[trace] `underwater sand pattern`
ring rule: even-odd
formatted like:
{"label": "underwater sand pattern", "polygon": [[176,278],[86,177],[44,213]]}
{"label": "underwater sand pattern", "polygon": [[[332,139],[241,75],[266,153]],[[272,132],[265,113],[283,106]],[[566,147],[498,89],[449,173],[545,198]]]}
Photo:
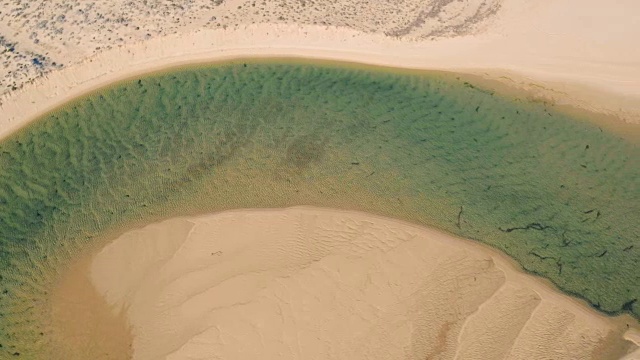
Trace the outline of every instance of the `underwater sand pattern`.
{"label": "underwater sand pattern", "polygon": [[494,246],[517,260],[526,270],[547,277],[565,291],[588,300],[595,308],[608,313],[629,312],[639,317],[640,277],[639,264],[640,152],[637,144],[620,138],[586,122],[572,119],[541,103],[517,103],[445,74],[414,75],[322,65],[237,62],[223,65],[187,69],[128,81],[64,106],[3,141],[0,146],[0,352],[32,357],[47,347],[50,327],[46,305],[51,283],[70,261],[92,246],[103,244],[108,234],[171,216],[243,208],[308,205],[365,211],[435,227]]}

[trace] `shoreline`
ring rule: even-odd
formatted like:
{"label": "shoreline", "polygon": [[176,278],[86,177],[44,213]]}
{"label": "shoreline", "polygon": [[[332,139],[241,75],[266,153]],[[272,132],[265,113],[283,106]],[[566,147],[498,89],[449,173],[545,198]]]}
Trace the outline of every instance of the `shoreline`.
{"label": "shoreline", "polygon": [[90,276],[91,256],[82,256],[63,271],[60,277],[52,286],[49,303],[51,307],[50,318],[52,322],[50,336],[54,346],[48,349],[49,358],[56,358],[72,360],[80,360],[90,358],[100,358],[97,353],[110,354],[110,360],[115,355],[122,359],[131,359],[132,339],[130,328],[124,311],[115,312],[106,302],[103,296],[99,294],[91,282]]}
{"label": "shoreline", "polygon": [[[83,98],[130,80],[170,71],[230,62],[271,62],[321,64],[375,71],[452,77],[517,102],[530,102],[569,116],[616,135],[616,141],[629,140],[636,149],[640,142],[640,50],[630,45],[640,33],[640,18],[630,16],[637,6],[624,3],[603,7],[594,2],[581,3],[575,0],[562,0],[546,4],[528,4],[526,0],[505,0],[496,18],[480,30],[469,34],[418,40],[392,36],[380,31],[364,32],[347,27],[275,23],[240,23],[229,29],[198,27],[140,42],[126,41],[120,47],[67,57],[65,67],[21,84],[18,90],[0,94],[0,143],[53,112],[71,105]],[[551,281],[525,269],[514,259],[497,249],[474,240],[461,238],[445,231],[390,217],[360,211],[302,206],[283,208],[255,208],[217,211],[212,214],[191,213],[168,219],[153,218],[151,223],[131,220],[127,225],[104,234],[99,242],[69,261],[58,275],[67,283],[66,291],[56,283],[46,284],[64,295],[83,290],[87,303],[101,297],[91,283],[89,260],[121,235],[176,219],[203,219],[214,216],[291,211],[327,212],[337,216],[368,217],[373,225],[391,223],[444,239],[442,245],[459,246],[472,255],[489,257],[508,280],[530,282],[538,295],[577,308],[579,319],[601,319],[598,323],[617,328],[613,335],[601,339],[591,357],[598,358],[613,344],[623,344],[621,338],[628,340],[624,349],[635,349],[625,359],[640,359],[640,323],[629,312],[611,313],[600,311],[578,295],[563,291]],[[474,284],[462,284],[457,291],[474,296]],[[122,328],[126,307],[116,316],[115,326]],[[108,307],[104,298],[100,310],[104,319],[110,319]],[[82,333],[80,321],[69,334]],[[73,304],[69,303],[62,313],[73,314]],[[101,34],[98,30],[85,31],[88,37]],[[449,332],[448,321],[440,331]],[[57,301],[48,294],[47,303]],[[282,256],[286,259],[288,250],[285,246]],[[125,338],[120,345],[129,346]],[[440,277],[451,280],[445,273]],[[410,253],[404,260],[413,259]]]}
{"label": "shoreline", "polygon": [[[171,35],[101,53],[80,63],[49,74],[0,99],[0,140],[6,137],[49,112],[92,92],[131,78],[186,66],[193,66],[243,59],[299,59],[305,61],[330,61],[411,71],[442,71],[474,76],[497,82],[498,86],[533,94],[532,89],[537,89],[535,95],[554,103],[580,108],[586,111],[620,119],[619,126],[635,130],[640,122],[640,84],[637,97],[623,95],[628,87],[621,87],[616,95],[612,90],[617,79],[600,78],[602,89],[595,91],[592,84],[584,84],[584,77],[541,72],[532,68],[502,65],[494,60],[473,60],[474,56],[482,52],[482,46],[491,43],[491,36],[471,36],[448,39],[431,43],[410,42],[373,34],[367,34],[349,29],[311,26],[259,24],[236,30],[203,30],[184,35]],[[551,82],[566,83],[568,88],[583,89],[562,93],[544,85]],[[517,74],[512,78],[505,79],[504,73]],[[638,109],[630,107],[633,102]],[[527,77],[538,77],[534,81]],[[600,102],[591,102],[595,98]]]}
{"label": "shoreline", "polygon": [[[628,341],[636,346],[640,346],[637,335],[640,331],[640,325],[628,314],[613,317],[597,311],[589,306],[586,302],[562,292],[549,281],[526,272],[512,259],[487,245],[454,236],[440,230],[418,225],[402,220],[390,218],[366,212],[305,206],[296,206],[280,209],[275,208],[257,209],[240,209],[217,212],[203,215],[175,217],[141,227],[120,231],[118,236],[110,239],[83,257],[84,261],[91,259],[91,282],[104,297],[105,290],[110,291],[108,278],[114,275],[107,271],[100,272],[101,265],[103,270],[111,267],[103,260],[116,259],[116,257],[102,259],[100,264],[95,263],[101,253],[115,244],[123,237],[152,227],[156,227],[168,222],[183,221],[195,223],[209,219],[228,218],[241,218],[245,216],[276,215],[304,213],[321,216],[330,216],[347,219],[359,219],[373,225],[395,226],[399,229],[428,237],[429,246],[455,247],[457,252],[469,252],[482,257],[489,257],[496,268],[504,274],[505,281],[527,287],[545,301],[563,307],[568,307],[575,316],[587,318],[609,329]],[[122,291],[117,289],[105,299],[116,313],[122,310],[131,311],[131,304],[115,301],[119,304],[114,307],[114,301]],[[635,356],[640,350],[636,348],[633,352],[626,356]],[[127,247],[110,254],[117,255]],[[180,245],[180,250],[185,247]]]}

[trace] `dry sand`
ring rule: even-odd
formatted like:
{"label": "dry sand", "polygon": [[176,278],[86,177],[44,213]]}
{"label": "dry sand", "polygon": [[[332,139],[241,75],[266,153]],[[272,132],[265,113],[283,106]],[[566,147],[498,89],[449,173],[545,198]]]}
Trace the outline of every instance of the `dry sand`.
{"label": "dry sand", "polygon": [[638,348],[622,337],[629,323],[628,340],[638,336],[636,322],[627,317],[614,319],[603,316],[576,300],[555,291],[546,282],[520,272],[501,254],[484,246],[436,231],[395,220],[362,213],[305,207],[297,207],[279,210],[241,210],[190,218],[176,218],[125,233],[95,255],[90,266],[90,280],[115,313],[125,312],[133,337],[133,359],[539,359],[618,359]]}
{"label": "dry sand", "polygon": [[[79,350],[91,358],[122,358],[132,351],[135,359],[295,358],[314,359],[482,358],[561,359],[617,358],[634,349],[640,338],[636,329],[627,330],[621,320],[607,318],[555,290],[545,282],[516,271],[509,260],[491,249],[432,230],[360,213],[301,208],[273,211],[238,211],[196,218],[174,219],[127,233],[106,247],[93,260],[87,280],[87,263],[81,263],[68,273],[52,296],[54,321],[58,321],[59,355]],[[311,1],[193,0],[180,5],[170,1],[133,2],[122,0],[92,3],[73,0],[38,2],[19,0],[0,4],[0,94],[0,139],[45,112],[73,98],[117,80],[172,66],[250,56],[288,56],[347,61],[404,68],[449,70],[491,77],[553,101],[611,114],[628,123],[640,123],[640,47],[634,46],[640,34],[640,1],[624,0],[607,3],[595,0],[530,1],[526,0],[463,1],[441,0],[363,1],[359,0]],[[627,358],[640,358],[637,350]]]}
{"label": "dry sand", "polygon": [[[563,0],[549,1],[507,0],[486,3],[471,1],[467,8],[454,8],[458,2],[443,0],[428,1],[421,10],[419,1],[408,1],[402,6],[387,11],[399,14],[394,26],[388,27],[375,12],[382,9],[365,7],[362,14],[348,21],[341,20],[357,0],[339,0],[337,10],[316,5],[290,9],[281,2],[277,14],[288,11],[285,20],[277,21],[257,10],[247,11],[245,2],[229,1],[212,10],[203,11],[202,15],[212,16],[209,11],[223,11],[215,17],[229,21],[236,19],[234,26],[215,26],[209,21],[189,20],[188,24],[164,31],[157,30],[147,41],[133,35],[105,51],[93,49],[92,36],[120,38],[132,30],[128,26],[102,27],[84,24],[82,18],[65,24],[67,32],[82,34],[72,46],[59,44],[66,37],[51,37],[50,50],[63,55],[72,63],[64,68],[43,72],[43,76],[28,76],[0,100],[0,139],[46,111],[90,90],[124,78],[170,66],[248,56],[292,56],[339,60],[408,68],[449,70],[476,74],[499,79],[510,85],[529,90],[552,101],[580,106],[590,110],[613,114],[625,122],[640,123],[640,48],[634,45],[640,34],[640,2],[629,0],[605,4],[596,0]],[[4,29],[26,42],[26,32],[18,30],[16,21],[0,22],[0,30]],[[92,45],[92,51],[79,49],[84,38]],[[158,15],[153,11],[148,19],[149,26],[156,24]],[[327,18],[327,25],[318,25],[313,16]],[[412,30],[403,36],[396,32],[410,25]],[[5,60],[5,70],[14,65],[13,59]],[[279,2],[265,2],[257,8],[273,6]],[[479,19],[469,14],[484,14]]]}

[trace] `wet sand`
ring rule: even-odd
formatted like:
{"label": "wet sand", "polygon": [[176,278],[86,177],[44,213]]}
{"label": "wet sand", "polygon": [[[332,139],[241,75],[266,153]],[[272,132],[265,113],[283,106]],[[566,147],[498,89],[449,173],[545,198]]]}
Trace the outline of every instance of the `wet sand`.
{"label": "wet sand", "polygon": [[56,285],[50,299],[51,311],[52,329],[49,358],[54,359],[83,360],[87,359],[106,360],[115,360],[130,359],[132,355],[132,338],[125,312],[114,310],[96,290],[90,279],[91,257],[86,257],[71,266]]}

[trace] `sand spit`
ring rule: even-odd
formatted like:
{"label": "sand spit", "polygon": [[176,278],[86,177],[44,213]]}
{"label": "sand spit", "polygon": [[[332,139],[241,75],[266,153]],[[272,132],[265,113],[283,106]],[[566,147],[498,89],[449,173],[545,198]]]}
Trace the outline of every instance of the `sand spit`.
{"label": "sand spit", "polygon": [[125,233],[94,256],[89,278],[115,312],[125,311],[133,336],[133,359],[245,359],[250,358],[313,359],[606,359],[633,358],[636,321],[627,318],[609,318],[554,290],[543,281],[515,270],[511,262],[496,251],[437,231],[363,213],[303,207],[279,210],[243,210],[189,218],[176,218]]}
{"label": "sand spit", "polygon": [[[536,95],[552,101],[580,106],[591,110],[613,114],[627,122],[640,124],[640,48],[632,45],[640,35],[639,2],[622,1],[604,6],[598,1],[565,0],[550,2],[533,2],[522,0],[505,0],[490,6],[491,16],[478,27],[472,16],[444,16],[474,11],[461,9],[457,12],[447,7],[456,3],[439,6],[433,14],[425,9],[424,22],[413,19],[418,33],[430,34],[432,30],[441,35],[412,37],[393,35],[393,29],[374,31],[373,27],[338,22],[322,25],[307,21],[292,22],[295,16],[279,22],[273,19],[252,20],[250,12],[232,26],[212,26],[194,21],[190,25],[168,33],[161,32],[147,40],[135,36],[106,51],[64,52],[64,46],[57,50],[76,60],[70,65],[26,79],[0,100],[0,139],[42,113],[88,91],[120,79],[172,66],[250,56],[289,56],[348,61],[405,68],[450,70],[497,78],[512,86],[533,91]],[[449,33],[447,29],[434,30],[432,16],[440,17],[442,23],[462,30]],[[229,14],[244,10],[231,6],[231,2],[222,6]],[[82,31],[102,33],[103,29],[90,27]],[[118,38],[118,28],[110,29],[110,37]],[[475,13],[484,13],[485,8],[479,5]],[[475,30],[464,31],[464,23]],[[4,28],[11,29],[17,25],[13,22]],[[379,20],[363,16],[374,24]],[[416,8],[415,17],[423,13]],[[13,63],[8,59],[5,68]]]}

